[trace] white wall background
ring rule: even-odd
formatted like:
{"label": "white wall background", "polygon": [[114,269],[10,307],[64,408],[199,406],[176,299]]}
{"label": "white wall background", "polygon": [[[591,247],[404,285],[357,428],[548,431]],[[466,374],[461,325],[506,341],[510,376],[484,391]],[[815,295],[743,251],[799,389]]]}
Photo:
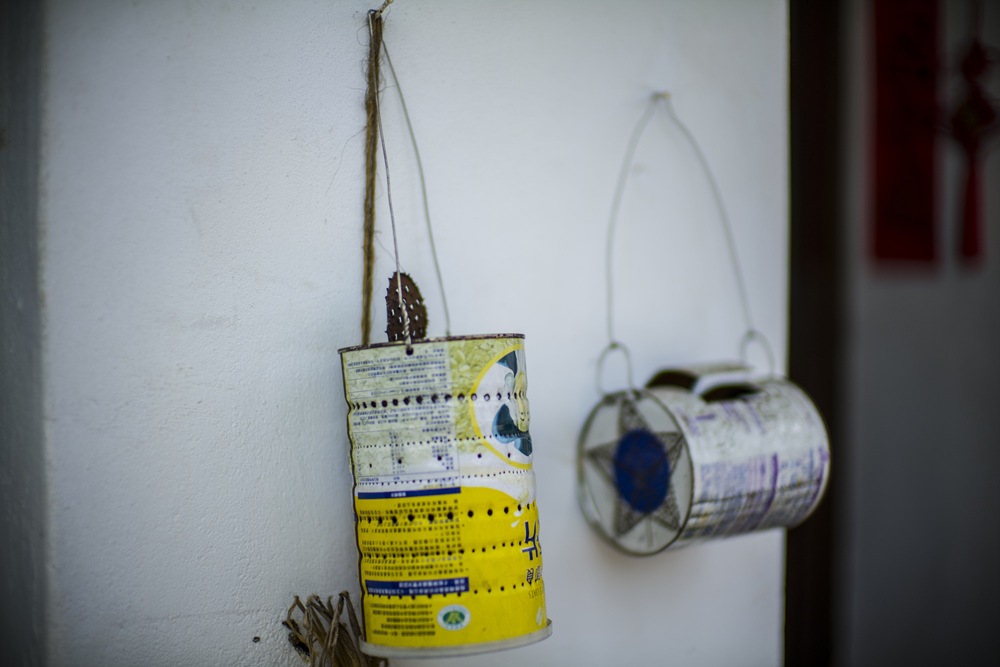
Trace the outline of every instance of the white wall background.
{"label": "white wall background", "polygon": [[[844,167],[847,282],[847,395],[843,401],[848,419],[840,471],[851,481],[842,486],[842,572],[844,607],[838,612],[839,665],[996,665],[1000,656],[994,632],[1000,620],[1000,524],[996,513],[1000,500],[996,472],[1000,465],[1000,388],[1000,167],[994,135],[983,163],[984,260],[976,270],[963,267],[956,259],[964,174],[963,155],[957,144],[942,133],[939,142],[937,266],[875,266],[870,260],[872,120],[873,22],[870,0],[847,2],[845,54],[847,159]],[[972,2],[939,2],[939,106],[948,115],[965,93],[957,65],[970,37]],[[985,2],[982,41],[995,48],[1000,42],[1000,5]],[[994,97],[998,91],[995,71],[986,88]]]}
{"label": "white wall background", "polygon": [[[298,664],[279,624],[294,594],[358,592],[348,450],[338,348],[359,343],[366,2],[147,2],[50,0],[46,8],[41,201],[50,649],[52,665]],[[401,81],[420,145],[455,334],[522,331],[526,344],[552,638],[517,652],[454,660],[452,664],[602,665],[606,664],[773,665],[781,662],[784,533],[773,531],[636,560],[615,553],[590,531],[575,504],[574,447],[584,419],[596,400],[595,364],[605,341],[603,262],[605,224],[625,143],[651,92],[666,88],[712,164],[735,228],[756,321],[784,366],[787,274],[787,21],[784,1],[434,3],[398,0],[387,14],[385,38]],[[638,381],[667,364],[734,358],[743,322],[718,220],[692,153],[661,114],[647,132],[623,206],[617,249],[617,333],[631,347]],[[415,165],[396,98],[390,89],[383,105],[402,261],[426,294],[434,336],[445,331],[423,224]],[[377,304],[391,269],[391,237],[380,175]]]}

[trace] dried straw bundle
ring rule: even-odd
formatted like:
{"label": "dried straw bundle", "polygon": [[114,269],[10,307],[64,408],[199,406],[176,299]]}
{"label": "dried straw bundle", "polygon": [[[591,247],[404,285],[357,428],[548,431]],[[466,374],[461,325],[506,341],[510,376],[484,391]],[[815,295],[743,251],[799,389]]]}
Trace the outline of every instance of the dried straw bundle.
{"label": "dried straw bundle", "polygon": [[[356,614],[347,591],[339,593],[338,603],[334,609],[331,595],[325,603],[316,595],[309,595],[305,606],[297,595],[288,610],[286,620],[282,622],[290,631],[287,637],[302,659],[312,667],[388,667],[388,660],[367,655],[362,652],[358,643],[362,633]],[[351,628],[340,619],[346,605]],[[294,618],[295,610],[301,611],[301,622]]]}

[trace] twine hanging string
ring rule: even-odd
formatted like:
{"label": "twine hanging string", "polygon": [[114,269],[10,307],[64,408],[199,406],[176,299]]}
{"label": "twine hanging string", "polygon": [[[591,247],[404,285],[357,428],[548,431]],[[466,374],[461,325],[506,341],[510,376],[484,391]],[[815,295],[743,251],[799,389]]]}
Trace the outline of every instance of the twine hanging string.
{"label": "twine hanging string", "polygon": [[619,349],[623,354],[627,365],[629,388],[633,390],[631,359],[627,347],[614,337],[613,245],[618,215],[625,187],[640,138],[654,114],[658,104],[662,102],[668,116],[681,132],[693,150],[708,182],[722,225],[740,298],[746,329],[740,343],[740,353],[742,361],[747,364],[747,349],[752,342],[757,342],[765,351],[769,365],[769,373],[773,376],[775,368],[773,354],[767,338],[754,327],[744,276],[737,252],[732,226],[725,208],[718,184],[703,152],[692,134],[676,114],[671,101],[670,92],[663,91],[652,94],[645,110],[632,130],[620,171],[612,203],[608,226],[606,249],[606,295],[608,344],[603,350],[598,360],[597,383],[599,393],[606,394],[602,386],[603,364],[610,353]]}
{"label": "twine hanging string", "polygon": [[365,104],[366,112],[365,159],[365,173],[366,177],[364,203],[363,245],[362,319],[361,323],[362,345],[370,344],[373,279],[374,267],[375,187],[378,133],[377,110],[380,79],[380,55],[383,23],[380,10],[369,12],[368,16],[370,36]]}
{"label": "twine hanging string", "polygon": [[[373,95],[374,103],[374,112],[381,149],[386,179],[386,195],[390,216],[396,272],[397,288],[401,306],[403,293],[399,257],[397,233],[392,202],[390,173],[380,111],[379,98],[379,93],[377,89]],[[371,41],[376,43],[376,24],[379,36],[377,41],[381,46],[381,13],[393,0],[387,0],[379,10],[370,10],[368,15]],[[408,353],[412,348],[412,341],[410,330],[409,316],[405,307],[401,307],[404,327],[404,336]],[[370,301],[370,289],[366,294]],[[379,54],[377,51],[374,57],[378,58]]]}
{"label": "twine hanging string", "polygon": [[376,166],[376,143],[380,142],[386,176],[386,192],[392,226],[397,289],[403,314],[404,332],[408,350],[412,349],[412,336],[407,310],[402,305],[403,289],[400,268],[397,236],[391,195],[390,178],[380,108],[380,58],[383,51],[398,94],[417,164],[423,207],[430,247],[444,312],[446,336],[450,336],[450,318],[440,264],[438,259],[431,221],[424,170],[412,124],[400,84],[383,38],[383,24],[382,13],[394,0],[387,0],[378,8],[368,12],[370,39],[368,81],[368,89],[366,97],[367,120],[364,264],[362,335],[362,345],[368,345],[370,337],[371,321],[372,278],[374,271],[374,189]]}
{"label": "twine hanging string", "polygon": [[403,114],[414,151],[420,182],[423,206],[431,252],[444,311],[446,336],[450,336],[450,319],[441,270],[436,251],[430,215],[427,192],[426,181],[414,130],[410,118],[401,87],[389,54],[387,47],[383,41],[382,46],[390,72],[395,83]]}

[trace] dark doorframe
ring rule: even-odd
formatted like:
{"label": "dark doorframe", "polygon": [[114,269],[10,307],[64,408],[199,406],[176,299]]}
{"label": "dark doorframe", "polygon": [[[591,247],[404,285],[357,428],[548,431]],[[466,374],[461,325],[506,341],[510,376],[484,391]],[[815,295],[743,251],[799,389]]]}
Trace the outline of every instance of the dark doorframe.
{"label": "dark doorframe", "polygon": [[789,376],[811,396],[825,420],[831,444],[832,472],[826,496],[813,515],[800,526],[787,532],[785,635],[785,665],[833,665],[835,596],[834,569],[835,513],[841,449],[838,445],[840,425],[839,385],[841,378],[843,304],[842,247],[840,215],[841,124],[841,0],[791,0],[789,8],[790,55],[790,251]]}

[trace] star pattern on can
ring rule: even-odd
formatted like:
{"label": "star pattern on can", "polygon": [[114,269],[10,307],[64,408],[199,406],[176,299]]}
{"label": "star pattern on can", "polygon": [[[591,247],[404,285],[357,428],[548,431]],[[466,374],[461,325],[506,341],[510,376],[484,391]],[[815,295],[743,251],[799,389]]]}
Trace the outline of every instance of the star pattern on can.
{"label": "star pattern on can", "polygon": [[[684,446],[684,436],[678,432],[655,432],[637,408],[632,398],[624,396],[618,416],[617,440],[591,447],[585,455],[602,477],[617,490],[615,508],[614,532],[616,537],[624,536],[643,522],[655,522],[673,531],[680,530],[681,517],[673,486],[670,482],[670,472],[674,470]],[[649,532],[650,547],[652,542],[651,529]]]}

